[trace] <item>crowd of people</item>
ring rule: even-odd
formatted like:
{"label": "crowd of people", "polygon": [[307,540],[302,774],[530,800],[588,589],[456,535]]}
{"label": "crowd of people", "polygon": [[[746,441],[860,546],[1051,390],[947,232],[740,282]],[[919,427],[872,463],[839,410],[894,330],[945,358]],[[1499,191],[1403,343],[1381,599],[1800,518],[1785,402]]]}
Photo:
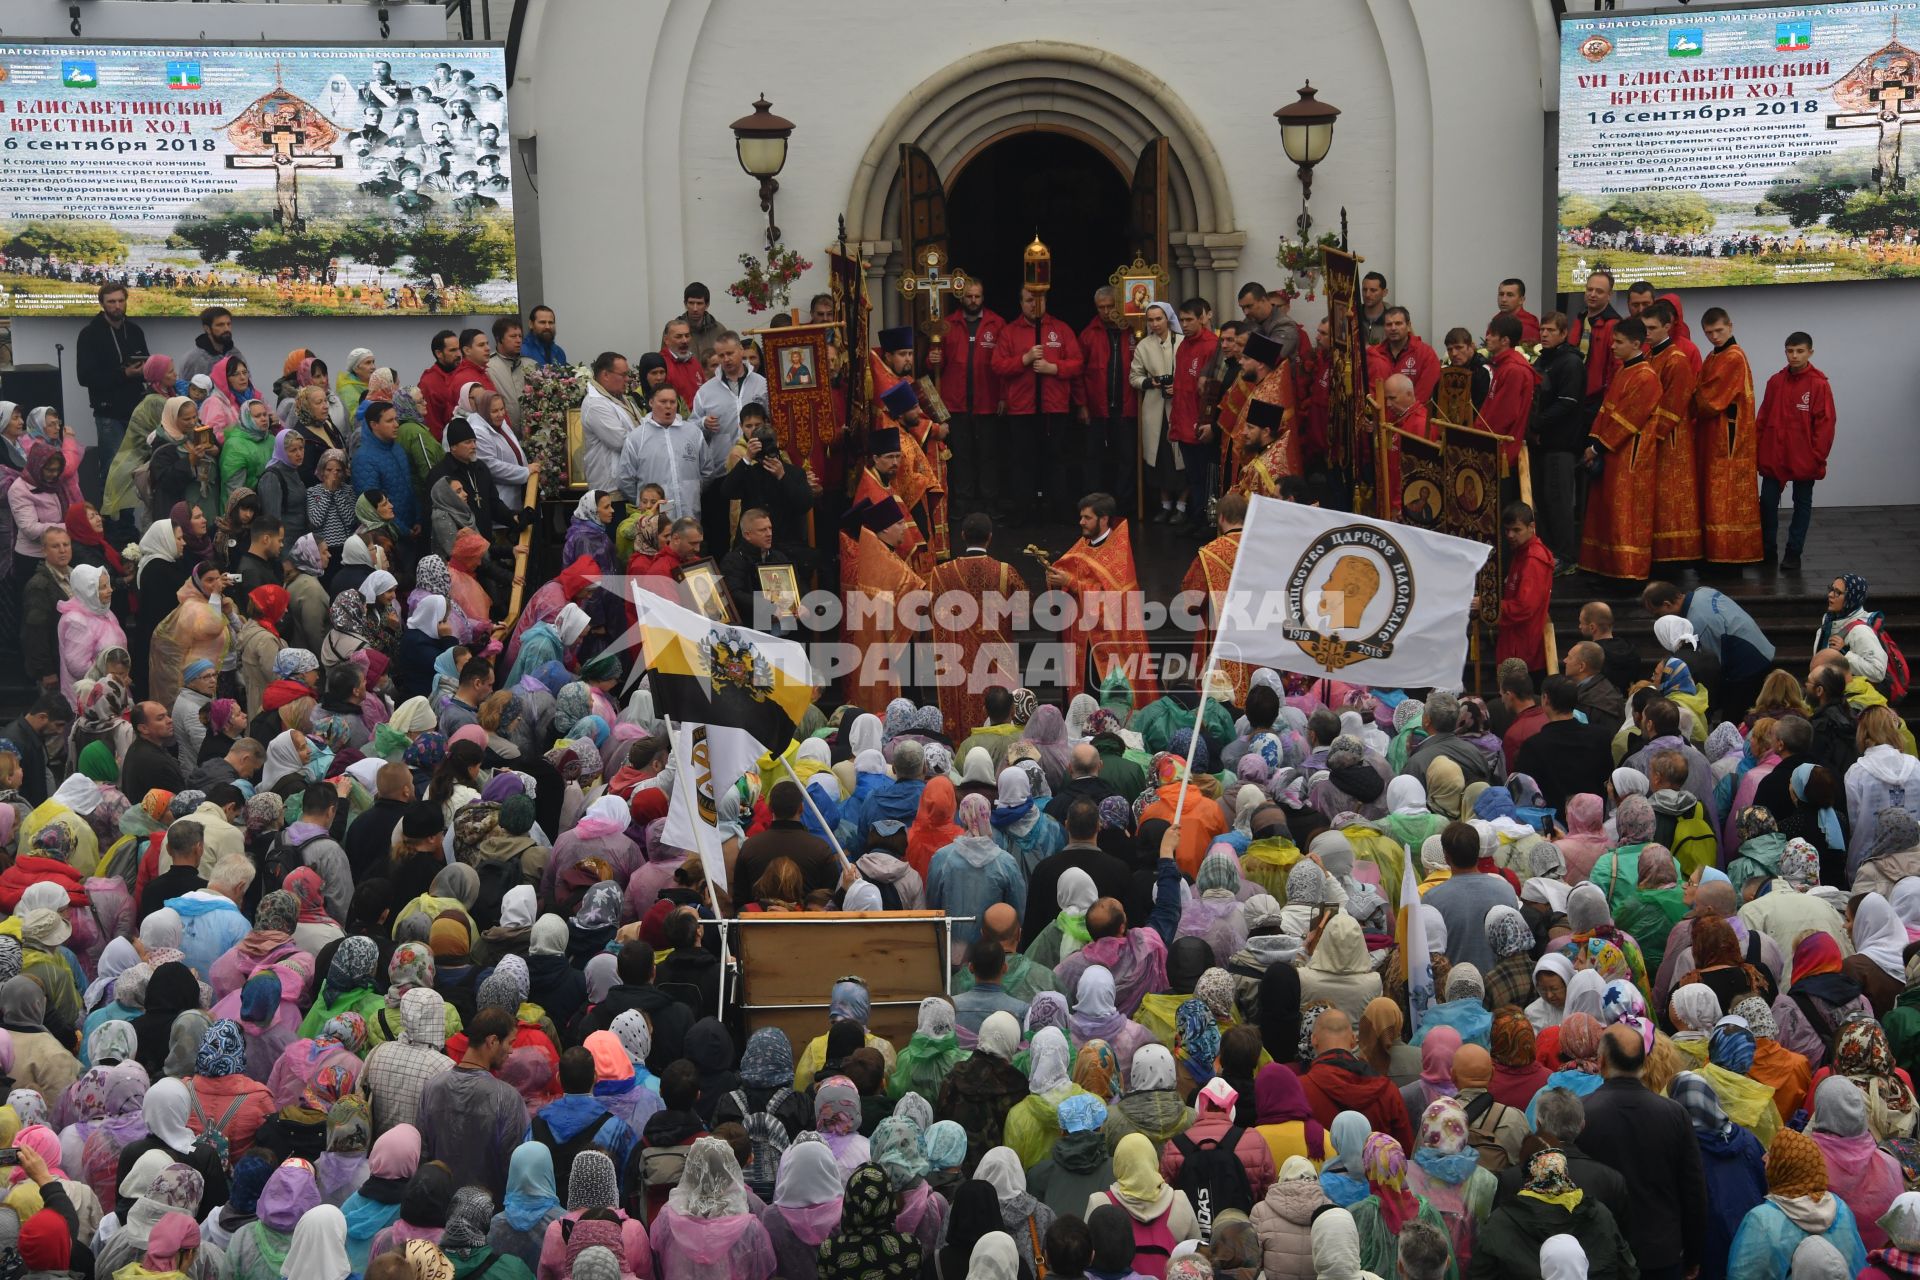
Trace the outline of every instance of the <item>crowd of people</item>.
{"label": "crowd of people", "polygon": [[[1244,670],[1211,687],[985,688],[957,701],[827,691],[752,773],[712,796],[717,849],[679,848],[664,835],[681,768],[622,637],[625,604],[596,582],[623,569],[654,583],[706,551],[749,616],[757,567],[782,554],[832,580],[853,545],[977,584],[996,507],[1131,470],[1067,447],[1067,422],[1118,418],[1165,390],[1160,507],[1230,538],[1249,493],[1303,497],[1314,403],[1287,303],[1252,284],[1218,340],[1204,299],[1156,309],[1145,357],[1126,331],[1064,334],[1035,294],[991,342],[976,299],[954,313],[940,377],[959,376],[946,437],[922,410],[897,333],[858,355],[883,375],[871,469],[789,457],[767,424],[758,358],[691,287],[659,353],[592,360],[582,420],[590,479],[546,580],[515,551],[537,462],[515,430],[532,370],[568,366],[550,309],[436,337],[425,372],[407,380],[362,348],[336,373],[305,348],[256,370],[219,308],[180,360],[153,354],[111,283],[78,353],[106,462],[97,493],[58,414],[0,403],[11,562],[0,622],[38,691],[0,741],[0,1143],[18,1156],[0,1201],[0,1274],[123,1280],[725,1280],[1601,1277],[1920,1276],[1920,1017],[1920,757],[1896,706],[1906,667],[1858,575],[1834,581],[1807,673],[1780,670],[1773,643],[1728,596],[1651,580],[1641,595],[1666,656],[1644,667],[1595,601],[1554,677],[1530,653],[1501,663],[1497,700]],[[723,933],[743,914],[933,910],[951,917],[950,985],[901,1020],[859,974],[819,973],[812,1026],[799,1036],[749,1018]],[[966,464],[977,409],[1043,452],[1032,475]],[[1188,429],[1219,346],[1239,361],[1213,390],[1241,423],[1239,453]],[[837,489],[854,514],[836,559],[808,542],[808,518]],[[1391,361],[1418,341],[1371,278],[1366,311]],[[1525,335],[1525,286],[1506,281],[1491,332]],[[1087,546],[1108,545],[1116,500],[1081,500]],[[964,536],[939,549],[950,459]]]}

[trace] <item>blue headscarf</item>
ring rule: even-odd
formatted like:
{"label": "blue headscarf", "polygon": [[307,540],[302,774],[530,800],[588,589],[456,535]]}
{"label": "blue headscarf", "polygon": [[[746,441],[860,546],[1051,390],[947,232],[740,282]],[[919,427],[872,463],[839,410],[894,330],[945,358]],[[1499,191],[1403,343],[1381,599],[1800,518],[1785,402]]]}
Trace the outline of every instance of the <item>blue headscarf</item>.
{"label": "blue headscarf", "polygon": [[508,1182],[501,1210],[510,1227],[516,1231],[527,1232],[539,1225],[549,1214],[561,1208],[550,1149],[539,1142],[527,1141],[516,1147],[510,1159]]}
{"label": "blue headscarf", "polygon": [[1688,665],[1678,657],[1670,657],[1661,664],[1659,689],[1662,694],[1677,692],[1688,694],[1696,693],[1697,689]]}
{"label": "blue headscarf", "polygon": [[949,1120],[941,1120],[932,1125],[927,1131],[922,1143],[931,1170],[943,1170],[961,1166],[966,1156],[968,1142],[965,1130],[956,1122]]}
{"label": "blue headscarf", "polygon": [[855,978],[843,978],[833,984],[830,1000],[830,1013],[833,1018],[850,1019],[864,1028],[869,1024],[871,1008],[871,997],[865,983]]}
{"label": "blue headscarf", "polygon": [[1823,616],[1816,640],[1816,650],[1825,647],[1831,636],[1834,628],[1840,620],[1864,608],[1868,594],[1868,581],[1858,574],[1846,574],[1841,577],[1843,588],[1843,602],[1838,612],[1826,612]]}
{"label": "blue headscarf", "polygon": [[1741,1075],[1746,1075],[1753,1063],[1756,1052],[1756,1039],[1749,1029],[1730,1023],[1723,1023],[1714,1030],[1709,1041],[1709,1059],[1712,1064]]}
{"label": "blue headscarf", "polygon": [[590,737],[597,747],[604,748],[611,733],[611,728],[602,716],[596,715],[587,715],[577,720],[564,736],[570,740],[586,737]]}
{"label": "blue headscarf", "polygon": [[258,1201],[268,1179],[277,1167],[259,1150],[250,1150],[235,1163],[232,1171],[229,1204],[240,1213],[250,1215],[255,1213]]}
{"label": "blue headscarf", "polygon": [[274,972],[261,972],[248,979],[241,990],[240,1008],[242,1017],[245,1021],[256,1024],[265,1024],[273,1018],[281,1002],[282,996],[282,986],[279,978]]}
{"label": "blue headscarf", "polygon": [[[1822,836],[1829,848],[1838,850],[1847,846],[1835,809],[1828,807],[1818,810],[1817,819]],[[1797,766],[1790,777],[1790,791],[1797,802],[1803,799],[1806,786],[1816,765],[1810,762]]]}
{"label": "blue headscarf", "polygon": [[1175,1017],[1180,1044],[1186,1055],[1185,1066],[1190,1075],[1202,1085],[1214,1078],[1220,1043],[1220,1033],[1212,1011],[1198,997],[1190,997],[1179,1005]]}

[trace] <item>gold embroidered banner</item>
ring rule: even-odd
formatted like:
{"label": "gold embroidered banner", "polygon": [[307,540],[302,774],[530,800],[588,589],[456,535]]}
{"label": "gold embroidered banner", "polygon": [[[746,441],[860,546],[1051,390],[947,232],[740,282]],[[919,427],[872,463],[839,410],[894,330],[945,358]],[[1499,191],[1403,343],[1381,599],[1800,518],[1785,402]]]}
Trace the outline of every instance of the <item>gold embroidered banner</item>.
{"label": "gold embroidered banner", "polygon": [[1322,250],[1330,332],[1332,368],[1329,399],[1329,462],[1351,486],[1351,510],[1372,515],[1379,507],[1376,485],[1376,443],[1375,418],[1369,407],[1364,337],[1360,325],[1360,264],[1363,258],[1331,247]]}
{"label": "gold embroidered banner", "polygon": [[1505,571],[1505,552],[1500,523],[1500,486],[1506,470],[1500,437],[1477,429],[1449,424],[1444,427],[1443,447],[1446,506],[1441,528],[1444,532],[1487,544],[1495,550],[1479,570],[1477,589],[1481,605],[1475,619],[1483,629],[1492,630],[1498,621],[1500,593]]}

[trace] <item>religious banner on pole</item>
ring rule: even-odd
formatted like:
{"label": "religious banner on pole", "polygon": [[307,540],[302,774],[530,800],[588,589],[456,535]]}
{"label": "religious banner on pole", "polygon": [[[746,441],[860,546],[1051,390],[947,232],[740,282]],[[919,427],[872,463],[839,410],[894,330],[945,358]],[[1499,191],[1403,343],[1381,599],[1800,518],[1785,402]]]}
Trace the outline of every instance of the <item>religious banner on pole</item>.
{"label": "religious banner on pole", "polygon": [[1394,428],[1389,428],[1390,446],[1398,452],[1399,488],[1397,493],[1398,517],[1402,522],[1428,529],[1440,529],[1445,516],[1447,485],[1445,452],[1442,443]]}
{"label": "religious banner on pole", "polygon": [[769,417],[783,451],[794,461],[807,465],[816,477],[824,473],[826,447],[838,434],[830,376],[830,341],[833,325],[800,325],[748,331],[760,342],[764,355],[764,371],[768,389]]}
{"label": "religious banner on pole", "polygon": [[1483,629],[1492,630],[1498,622],[1500,593],[1505,569],[1500,519],[1500,494],[1506,468],[1500,437],[1474,428],[1449,424],[1444,427],[1444,491],[1447,499],[1439,529],[1448,534],[1486,544],[1495,551],[1481,568],[1474,592],[1481,602],[1475,620]]}
{"label": "religious banner on pole", "polygon": [[1449,366],[1442,367],[1434,398],[1433,417],[1435,421],[1465,426],[1473,423],[1476,412],[1471,397],[1473,372],[1469,366]]}
{"label": "religious banner on pole", "polygon": [[1376,510],[1374,418],[1368,407],[1367,367],[1364,338],[1360,325],[1360,257],[1329,246],[1322,250],[1329,320],[1332,370],[1329,386],[1329,462],[1336,487],[1349,491],[1351,510],[1369,512]]}
{"label": "religious banner on pole", "polygon": [[832,379],[845,378],[845,415],[843,425],[856,434],[863,433],[871,418],[871,410],[866,355],[869,345],[869,314],[871,309],[862,263],[857,253],[848,255],[831,248],[826,253],[830,288],[836,314],[840,319],[838,342],[829,344],[836,350]]}
{"label": "religious banner on pole", "polygon": [[1408,525],[1258,496],[1252,498],[1226,599],[1218,614],[1213,660],[1250,663],[1313,676],[1332,675],[1359,684],[1389,687],[1459,687],[1466,659],[1469,604],[1489,546]]}

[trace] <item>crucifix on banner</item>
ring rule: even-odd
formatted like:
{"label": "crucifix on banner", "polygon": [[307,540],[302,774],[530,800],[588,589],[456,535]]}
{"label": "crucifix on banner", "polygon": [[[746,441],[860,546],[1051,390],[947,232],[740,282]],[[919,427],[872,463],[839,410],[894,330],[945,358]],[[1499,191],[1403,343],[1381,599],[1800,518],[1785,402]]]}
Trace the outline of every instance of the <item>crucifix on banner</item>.
{"label": "crucifix on banner", "polygon": [[1828,129],[1878,129],[1874,175],[1879,191],[1896,192],[1906,187],[1902,168],[1903,132],[1905,127],[1920,123],[1920,87],[1903,76],[1884,78],[1873,94],[1875,109],[1861,112],[1830,115],[1827,119]]}
{"label": "crucifix on banner", "polygon": [[929,367],[936,370],[940,364],[944,330],[941,294],[950,293],[958,298],[972,282],[963,270],[943,270],[947,265],[944,255],[938,247],[930,245],[923,250],[917,264],[923,274],[904,274],[897,284],[911,319],[916,297],[926,297],[928,314],[920,329],[929,339]]}

